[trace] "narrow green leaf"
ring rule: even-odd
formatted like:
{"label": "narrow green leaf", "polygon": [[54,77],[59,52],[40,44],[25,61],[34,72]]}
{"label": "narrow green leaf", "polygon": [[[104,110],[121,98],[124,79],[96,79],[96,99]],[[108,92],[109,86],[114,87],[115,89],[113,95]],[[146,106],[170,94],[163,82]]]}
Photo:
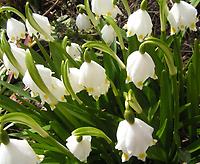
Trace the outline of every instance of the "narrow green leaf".
{"label": "narrow green leaf", "polygon": [[193,143],[186,147],[186,150],[190,152],[191,153],[192,153],[199,150],[200,148],[200,139],[197,140],[193,142]]}
{"label": "narrow green leaf", "polygon": [[72,134],[73,135],[78,136],[82,136],[87,135],[99,137],[104,138],[109,144],[112,143],[112,140],[102,131],[96,128],[92,127],[83,127],[79,128],[73,131]]}
{"label": "narrow green leaf", "polygon": [[37,101],[37,100],[31,97],[29,93],[23,90],[22,88],[15,85],[10,84],[6,82],[0,80],[0,85],[2,85],[15,93],[20,94],[18,95],[23,96],[29,99],[30,100]]}
{"label": "narrow green leaf", "polygon": [[1,124],[3,124],[3,125],[9,122],[11,122],[23,124],[30,127],[31,128],[37,132],[43,137],[45,137],[45,138],[49,136],[47,132],[43,130],[37,122],[27,115],[23,113],[17,112],[13,112],[15,113],[11,113],[1,116],[0,119]]}
{"label": "narrow green leaf", "polygon": [[17,15],[25,22],[26,19],[22,13],[16,9],[12,7],[8,6],[4,6],[0,8],[0,13],[4,11],[9,11],[10,13],[10,11],[16,14]]}

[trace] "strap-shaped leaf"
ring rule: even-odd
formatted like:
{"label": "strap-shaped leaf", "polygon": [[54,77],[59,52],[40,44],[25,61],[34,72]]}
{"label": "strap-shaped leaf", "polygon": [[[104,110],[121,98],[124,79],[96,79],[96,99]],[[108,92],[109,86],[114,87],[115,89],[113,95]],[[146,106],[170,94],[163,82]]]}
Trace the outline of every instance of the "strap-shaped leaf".
{"label": "strap-shaped leaf", "polygon": [[78,136],[82,136],[87,135],[99,137],[104,138],[108,143],[112,143],[112,140],[102,131],[96,128],[92,127],[83,127],[79,128],[73,131],[72,134],[73,135]]}
{"label": "strap-shaped leaf", "polygon": [[45,131],[40,126],[37,122],[27,115],[23,113],[17,112],[13,112],[15,113],[10,113],[2,116],[1,118],[0,116],[0,121],[2,125],[7,124],[5,123],[11,122],[23,124],[28,126],[37,132],[43,137],[45,137],[45,138],[49,136],[49,134]]}

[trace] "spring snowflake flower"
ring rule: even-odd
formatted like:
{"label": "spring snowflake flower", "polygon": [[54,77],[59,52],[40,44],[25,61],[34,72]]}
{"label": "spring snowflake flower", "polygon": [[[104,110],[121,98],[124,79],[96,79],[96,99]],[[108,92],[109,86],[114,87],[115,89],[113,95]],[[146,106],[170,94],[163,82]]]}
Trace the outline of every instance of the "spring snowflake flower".
{"label": "spring snowflake flower", "polygon": [[10,143],[9,143],[6,145],[5,145],[1,143],[0,148],[0,163],[3,164],[37,164],[41,162],[38,157],[33,150],[26,140],[10,139]]}
{"label": "spring snowflake flower", "polygon": [[[21,72],[24,76],[24,74],[27,69],[25,62],[25,58],[26,54],[24,49],[20,48],[18,48],[15,44],[11,43],[10,44],[11,51],[14,57],[21,67],[23,72]],[[16,69],[11,63],[7,57],[5,53],[3,56],[3,61],[6,68],[6,69],[14,74],[14,78],[17,79],[19,75],[19,70]]]}
{"label": "spring snowflake flower", "polygon": [[85,62],[83,63],[80,68],[80,78],[79,83],[86,88],[86,89],[90,96],[91,95],[96,99],[98,99],[99,98],[101,94],[106,94],[108,91],[108,87],[109,89],[110,84],[106,77],[105,70],[102,66],[97,63],[93,61],[89,62],[91,63]]}
{"label": "spring snowflake flower", "polygon": [[74,92],[77,93],[84,89],[82,85],[79,84],[80,74],[80,70],[76,68],[69,68],[69,80],[71,85]]}
{"label": "spring snowflake flower", "polygon": [[121,150],[122,150],[123,154],[122,155],[122,162],[128,161],[132,156],[136,156],[139,159],[143,161],[145,161],[146,156],[146,152],[148,148],[156,143],[157,142],[153,139],[152,134],[154,130],[153,128],[141,120],[137,118],[135,118],[135,122],[132,124],[131,125],[128,121],[124,120],[120,122],[117,131],[117,144],[115,147],[116,149]]}
{"label": "spring snowflake flower", "polygon": [[79,45],[75,43],[71,43],[71,44],[66,46],[66,52],[75,60],[80,60],[81,59],[81,55],[82,51]]}
{"label": "spring snowflake flower", "polygon": [[150,17],[146,10],[139,9],[129,16],[127,24],[127,36],[130,37],[136,34],[139,41],[142,42],[146,36],[149,36],[151,34],[153,25]]}
{"label": "spring snowflake flower", "polygon": [[92,12],[96,14],[97,16],[106,15],[110,16],[114,18],[118,15],[116,14],[122,14],[121,10],[115,5],[113,5],[113,1],[111,0],[92,0],[91,3],[92,8]]}
{"label": "spring snowflake flower", "polygon": [[[38,64],[37,66],[36,64],[37,71],[38,69],[39,74],[43,81],[46,86],[49,90],[54,96],[58,101],[63,101],[65,100],[64,95],[68,95],[67,91],[66,90],[62,81],[52,76],[53,73],[52,72],[50,69]],[[47,102],[53,108],[54,108],[56,104],[54,104],[48,95],[41,90],[35,83],[32,79],[28,71],[29,70],[27,70],[22,80],[25,85],[31,89],[31,95],[34,97],[38,95],[39,95],[42,101],[42,103]]]}
{"label": "spring snowflake flower", "polygon": [[128,56],[127,60],[127,64],[126,68],[127,72],[127,82],[128,82],[132,81],[135,85],[137,88],[142,89],[143,87],[143,83],[150,77],[154,79],[156,78],[155,71],[155,65],[151,57],[148,53],[141,54],[139,51],[136,51],[134,52]]}
{"label": "spring snowflake flower", "polygon": [[106,25],[108,24],[104,25],[104,26],[101,31],[102,37],[105,42],[109,45],[111,45],[114,40],[115,40],[116,34],[112,26],[110,25]]}
{"label": "spring snowflake flower", "polygon": [[184,1],[180,1],[180,3],[174,3],[173,7],[171,9],[167,18],[171,26],[171,34],[175,34],[176,33],[180,30],[182,30],[182,31],[189,27],[191,30],[196,31],[196,22],[198,21],[197,16],[197,10],[190,4]]}
{"label": "spring snowflake flower", "polygon": [[[40,39],[42,39],[48,41],[52,40],[51,31],[51,26],[47,17],[34,13],[32,15],[34,20],[35,20],[40,27],[44,30],[47,35],[48,36],[44,36],[44,35],[40,33]],[[38,33],[38,31],[32,27],[28,21],[27,19],[26,21],[26,25],[28,32],[28,33],[32,38],[33,33],[36,37]]]}
{"label": "spring snowflake flower", "polygon": [[91,136],[82,136],[80,140],[80,142],[77,138],[77,137],[72,135],[73,136],[68,137],[66,141],[67,141],[66,145],[72,154],[82,162],[86,161],[92,149],[91,148]]}
{"label": "spring snowflake flower", "polygon": [[14,42],[21,39],[25,39],[25,34],[26,32],[25,25],[21,22],[13,18],[11,18],[7,20],[7,27],[6,32],[7,30],[7,35],[10,41]]}
{"label": "spring snowflake flower", "polygon": [[79,13],[79,14],[76,19],[76,25],[80,31],[86,30],[84,31],[86,31],[90,30],[92,26],[88,17],[88,16],[83,13]]}

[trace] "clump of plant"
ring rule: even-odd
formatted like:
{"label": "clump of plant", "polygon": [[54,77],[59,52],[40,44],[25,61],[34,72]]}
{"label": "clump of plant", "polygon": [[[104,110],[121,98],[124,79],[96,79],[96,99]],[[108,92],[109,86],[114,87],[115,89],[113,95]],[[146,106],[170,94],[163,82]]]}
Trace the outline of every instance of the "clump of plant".
{"label": "clump of plant", "polygon": [[[78,4],[79,13],[75,19],[77,36],[69,34],[60,41],[56,33],[52,34],[52,27],[47,17],[32,12],[27,2],[24,15],[13,7],[6,6],[0,7],[0,12],[7,17],[7,24],[5,30],[2,26],[0,49],[0,55],[3,65],[1,69],[2,77],[0,83],[1,87],[0,106],[3,112],[0,118],[0,164],[17,163],[24,164],[35,163],[114,163],[143,163],[194,163],[199,161],[200,146],[199,133],[200,110],[199,106],[200,86],[200,44],[198,38],[191,43],[192,51],[191,57],[187,64],[183,63],[181,51],[185,33],[200,30],[196,25],[198,20],[196,7],[199,2],[194,0],[192,3],[176,0],[172,7],[168,7],[166,0],[158,0],[161,32],[160,36],[152,36],[153,23],[149,14],[147,0],[142,1],[140,6],[132,14],[127,0],[118,1],[106,0],[84,0],[84,4]],[[124,10],[128,15],[128,19],[123,28],[119,28],[116,17],[123,14],[117,4],[123,3]],[[19,131],[15,133],[10,129],[14,124]],[[77,39],[72,36],[80,38],[83,44],[72,42]],[[168,23],[171,30],[170,34],[166,31]],[[18,20],[12,17],[11,12],[18,16]],[[12,83],[12,77],[20,83]],[[9,97],[6,91],[15,95]],[[5,72],[9,78],[5,80]]]}

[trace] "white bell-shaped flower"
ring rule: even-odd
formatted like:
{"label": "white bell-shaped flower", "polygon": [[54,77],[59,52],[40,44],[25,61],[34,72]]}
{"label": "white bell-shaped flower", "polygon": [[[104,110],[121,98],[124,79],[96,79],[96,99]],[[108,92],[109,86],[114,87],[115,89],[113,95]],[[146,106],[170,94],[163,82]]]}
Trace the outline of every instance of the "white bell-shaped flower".
{"label": "white bell-shaped flower", "polygon": [[142,42],[146,36],[149,36],[151,34],[153,25],[149,14],[148,14],[146,10],[139,9],[129,16],[127,24],[127,36],[130,37],[136,34],[139,41]]}
{"label": "white bell-shaped flower", "polygon": [[69,80],[71,85],[74,92],[77,93],[84,89],[84,87],[83,86],[79,84],[80,74],[80,70],[76,68],[69,68]]}
{"label": "white bell-shaped flower", "polygon": [[86,31],[90,30],[92,26],[88,16],[83,13],[79,13],[79,14],[76,19],[76,25],[80,31],[86,30],[84,31]]}
{"label": "white bell-shaped flower", "polygon": [[92,8],[92,12],[96,14],[97,16],[106,15],[110,15],[111,17],[114,8],[113,1],[111,0],[92,0],[91,3]]}
{"label": "white bell-shaped flower", "polygon": [[25,34],[26,32],[25,25],[21,22],[13,18],[11,18],[7,20],[7,27],[6,32],[7,30],[7,35],[10,41],[14,42],[21,39],[25,39]]}
{"label": "white bell-shaped flower", "polygon": [[68,137],[66,141],[67,141],[66,145],[72,154],[82,162],[86,161],[92,149],[91,148],[91,136],[82,136],[81,139],[82,137],[81,141],[76,141],[78,140],[77,137],[72,135],[73,136]]}
{"label": "white bell-shaped flower", "polygon": [[[20,48],[18,48],[15,44],[11,43],[10,44],[11,51],[14,57],[21,67],[23,72],[21,72],[24,76],[24,74],[27,69],[25,62],[25,58],[26,54],[24,49]],[[16,69],[11,63],[7,57],[5,53],[3,56],[3,61],[6,68],[6,69],[14,74],[14,78],[16,78],[17,79],[19,75],[19,70]]]}
{"label": "white bell-shaped flower", "polygon": [[84,86],[88,93],[94,97],[96,99],[98,99],[99,98],[101,94],[106,94],[110,85],[109,81],[107,79],[106,75],[105,70],[102,66],[97,63],[93,61],[89,62],[85,62],[81,65],[80,70],[80,79],[79,83],[83,86]]}
{"label": "white bell-shaped flower", "polygon": [[5,145],[1,143],[0,148],[0,163],[3,164],[37,164],[41,162],[31,147],[26,140],[10,139],[10,143],[6,145]]}
{"label": "white bell-shaped flower", "polygon": [[196,31],[196,22],[198,21],[197,16],[197,10],[190,4],[184,1],[180,1],[180,3],[174,3],[173,7],[171,9],[167,18],[171,26],[171,34],[175,34],[176,33],[180,30],[185,30],[186,28],[190,28],[191,30]]}
{"label": "white bell-shaped flower", "polygon": [[81,59],[81,55],[82,51],[79,45],[75,43],[71,43],[71,44],[66,46],[66,52],[75,60],[80,60]]}
{"label": "white bell-shaped flower", "polygon": [[116,34],[112,26],[110,25],[106,25],[108,24],[104,25],[104,26],[101,31],[102,37],[103,40],[109,45],[111,45],[115,39],[116,35]]}
{"label": "white bell-shaped flower", "polygon": [[141,54],[139,51],[136,51],[134,52],[128,56],[127,61],[126,72],[127,70],[127,82],[128,82],[132,81],[134,83],[137,88],[142,89],[143,87],[143,83],[150,77],[154,79],[156,78],[155,71],[155,66],[154,62],[151,57],[148,53]]}
{"label": "white bell-shaped flower", "polygon": [[136,156],[139,159],[143,161],[145,161],[146,156],[146,152],[149,146],[151,146],[155,144],[156,142],[157,141],[153,139],[152,134],[154,130],[153,128],[141,120],[137,118],[135,118],[135,120],[133,124],[130,124],[128,121],[124,120],[120,122],[117,131],[117,146],[116,144],[115,148],[122,151],[123,153],[122,158],[122,162],[128,161],[132,156]]}
{"label": "white bell-shaped flower", "polygon": [[[47,40],[45,41],[50,41],[52,39],[51,32],[51,26],[47,17],[34,13],[32,14],[33,18],[37,23],[43,30],[43,32],[44,30],[46,34],[44,37],[44,35],[40,33],[40,39]],[[32,27],[28,21],[27,19],[26,21],[26,25],[28,32],[28,33],[32,38],[33,33],[36,37],[38,33],[38,31]]]}
{"label": "white bell-shaped flower", "polygon": [[[53,73],[52,72],[50,69],[38,64],[37,66],[36,64],[37,71],[38,69],[39,74],[42,79],[44,83],[48,89],[58,101],[64,101],[64,95],[68,95],[67,91],[66,90],[62,81],[52,76]],[[32,96],[36,96],[39,95],[41,99],[42,103],[47,102],[53,109],[56,104],[53,104],[56,102],[52,102],[52,101],[49,96],[40,89],[35,83],[32,79],[28,71],[29,70],[27,70],[22,80],[25,85],[31,89],[31,94]]]}

